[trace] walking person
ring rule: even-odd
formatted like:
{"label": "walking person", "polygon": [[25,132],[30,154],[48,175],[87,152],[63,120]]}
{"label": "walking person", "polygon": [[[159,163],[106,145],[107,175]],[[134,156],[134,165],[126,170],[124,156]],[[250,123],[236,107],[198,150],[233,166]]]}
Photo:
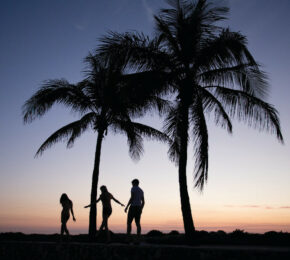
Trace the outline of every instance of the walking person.
{"label": "walking person", "polygon": [[141,229],[140,220],[143,208],[145,204],[144,196],[144,192],[143,191],[139,186],[139,180],[137,179],[132,180],[131,196],[125,209],[126,213],[129,206],[130,206],[127,217],[127,233],[128,237],[131,233],[132,226],[131,228],[131,226],[134,218],[135,222],[137,229],[137,235],[139,239],[141,234]]}
{"label": "walking person", "polygon": [[70,210],[73,217],[73,221],[76,221],[73,210],[73,204],[71,200],[68,197],[66,193],[63,193],[60,198],[60,204],[61,204],[63,208],[61,214],[61,238],[62,238],[64,233],[66,233],[67,236],[69,236],[69,232],[67,228],[67,221],[69,220],[70,214]]}
{"label": "walking person", "polygon": [[[108,225],[108,220],[112,212],[111,200],[113,200],[117,203],[124,207],[125,205],[120,202],[116,199],[114,198],[112,194],[108,192],[107,187],[103,185],[103,186],[100,187],[101,193],[99,197],[94,203],[99,203],[97,202],[101,201],[103,206],[102,218],[102,223],[99,229],[100,231],[104,230],[106,231],[107,241],[111,240],[110,239]],[[92,204],[85,206],[85,208],[91,207]]]}

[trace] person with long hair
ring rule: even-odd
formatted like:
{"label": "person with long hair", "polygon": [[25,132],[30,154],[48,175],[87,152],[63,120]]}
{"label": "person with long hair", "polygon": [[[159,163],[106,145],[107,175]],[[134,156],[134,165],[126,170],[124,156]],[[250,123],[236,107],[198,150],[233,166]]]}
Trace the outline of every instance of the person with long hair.
{"label": "person with long hair", "polygon": [[73,217],[73,221],[76,221],[73,210],[73,204],[71,200],[68,197],[66,193],[63,193],[60,198],[60,204],[61,204],[63,208],[61,214],[61,235],[62,237],[65,232],[68,237],[69,233],[69,232],[66,225],[68,220],[69,220],[70,216],[70,210]]}
{"label": "person with long hair", "polygon": [[[112,200],[124,207],[125,205],[120,202],[116,199],[114,198],[112,194],[108,192],[107,187],[103,185],[103,186],[100,187],[101,193],[99,197],[94,203],[99,203],[97,202],[101,201],[103,206],[102,218],[103,216],[102,223],[99,229],[100,231],[105,230],[107,235],[107,240],[109,240],[108,217],[109,218],[112,213],[111,199]],[[91,207],[92,204],[85,206],[85,208]]]}

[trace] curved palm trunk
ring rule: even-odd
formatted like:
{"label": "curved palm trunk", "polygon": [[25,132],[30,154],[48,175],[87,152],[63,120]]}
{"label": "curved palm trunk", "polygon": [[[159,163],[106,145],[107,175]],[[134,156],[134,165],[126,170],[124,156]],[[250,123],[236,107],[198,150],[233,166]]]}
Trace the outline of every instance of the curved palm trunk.
{"label": "curved palm trunk", "polygon": [[181,206],[183,218],[185,234],[187,239],[192,240],[194,234],[195,228],[193,222],[191,211],[190,202],[187,187],[186,169],[187,161],[187,157],[188,135],[188,107],[183,104],[181,112],[181,121],[179,122],[178,129],[180,140],[180,146],[179,169],[179,184],[180,192]]}
{"label": "curved palm trunk", "polygon": [[101,147],[103,139],[103,135],[104,131],[99,129],[98,133],[97,144],[96,143],[95,159],[94,166],[92,178],[91,195],[90,203],[91,203],[89,219],[89,237],[93,239],[96,235],[97,226],[97,209],[95,201],[96,201],[97,197],[97,191],[99,175],[100,158],[101,154]]}

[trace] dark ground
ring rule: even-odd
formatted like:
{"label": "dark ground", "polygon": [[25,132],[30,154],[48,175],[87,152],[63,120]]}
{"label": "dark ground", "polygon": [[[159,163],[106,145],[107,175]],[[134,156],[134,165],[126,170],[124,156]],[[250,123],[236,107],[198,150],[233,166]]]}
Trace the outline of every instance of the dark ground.
{"label": "dark ground", "polygon": [[[236,230],[230,233],[226,233],[223,231],[212,232],[200,231],[196,231],[196,238],[192,245],[224,245],[262,246],[271,247],[269,246],[278,247],[290,247],[290,233],[270,231],[263,234],[257,234],[244,232],[243,230]],[[143,243],[159,245],[189,245],[185,238],[184,234],[181,234],[176,231],[172,231],[166,234],[156,230],[153,230],[142,236],[139,242]],[[21,241],[56,242],[60,240],[59,234],[53,234],[49,235],[43,234],[34,234],[12,233],[0,233],[0,241]],[[78,242],[83,243],[95,242],[102,243],[106,242],[105,235],[101,233],[94,241],[90,241],[88,236],[84,234],[76,235],[71,235],[68,242]],[[124,244],[129,243],[126,234],[111,233],[111,243],[117,243]],[[136,237],[132,235],[131,242],[135,242]]]}

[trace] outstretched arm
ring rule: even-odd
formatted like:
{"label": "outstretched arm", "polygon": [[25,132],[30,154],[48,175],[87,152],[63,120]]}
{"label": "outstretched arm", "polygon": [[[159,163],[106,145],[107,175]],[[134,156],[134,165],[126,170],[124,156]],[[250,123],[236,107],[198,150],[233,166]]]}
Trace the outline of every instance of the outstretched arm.
{"label": "outstretched arm", "polygon": [[115,202],[119,204],[123,207],[126,206],[120,202],[112,196],[112,198]]}
{"label": "outstretched arm", "polygon": [[90,204],[86,206],[83,207],[86,208],[93,206],[91,205],[94,204],[95,204],[99,202],[101,198],[100,196],[99,199]]}

